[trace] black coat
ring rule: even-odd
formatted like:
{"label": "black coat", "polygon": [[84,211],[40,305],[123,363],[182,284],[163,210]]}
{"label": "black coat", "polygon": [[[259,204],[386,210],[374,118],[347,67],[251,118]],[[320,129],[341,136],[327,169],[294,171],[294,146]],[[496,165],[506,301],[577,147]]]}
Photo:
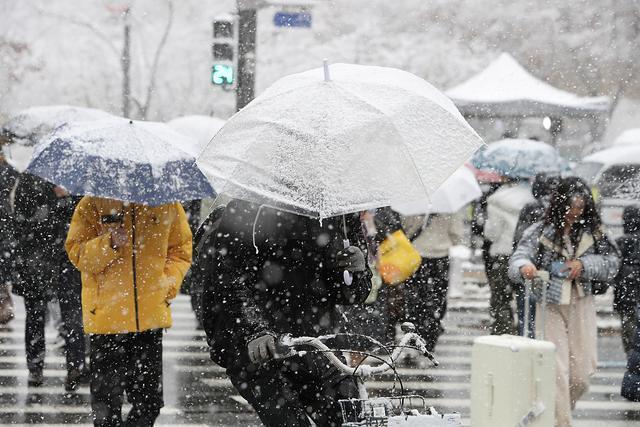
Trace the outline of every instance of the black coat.
{"label": "black coat", "polygon": [[638,324],[636,330],[635,340],[632,348],[628,355],[627,366],[627,370],[624,375],[621,387],[621,395],[627,399],[633,401],[640,402],[640,324]]}
{"label": "black coat", "polygon": [[[343,246],[343,217],[328,218],[322,221],[288,213],[234,199],[228,204],[217,230],[215,241],[215,279],[205,285],[203,300],[203,322],[211,349],[212,359],[223,366],[247,364],[246,343],[255,337],[267,333],[275,335],[289,333],[295,336],[316,336],[336,331],[339,305],[362,303],[371,289],[371,271],[356,273],[350,286],[344,284],[343,271],[335,266],[335,255]],[[346,215],[345,219],[348,237],[352,245],[363,246],[364,238],[357,215]]]}
{"label": "black coat", "polygon": [[624,235],[620,237],[616,240],[617,245],[620,252],[621,264],[615,283],[614,294],[614,308],[618,309],[624,306],[628,307],[633,306],[640,301],[640,208],[633,206],[629,206],[624,209],[623,213]]}
{"label": "black coat", "polygon": [[515,249],[523,235],[525,230],[529,228],[530,226],[543,219],[546,211],[547,207],[539,198],[534,201],[526,204],[522,209],[520,213],[514,234],[513,248]]}
{"label": "black coat", "polygon": [[14,293],[28,298],[47,299],[51,296],[53,282],[64,268],[71,268],[64,248],[64,244],[68,228],[73,211],[78,199],[69,197],[58,198],[54,192],[54,185],[32,175],[24,174],[20,176],[15,195],[14,210],[15,221],[14,238],[16,245],[15,267],[18,277],[13,289]]}
{"label": "black coat", "polygon": [[17,171],[4,162],[0,162],[0,279],[4,282],[13,282],[15,274],[14,256],[15,252],[14,227],[13,208],[10,202],[10,195],[19,174]]}

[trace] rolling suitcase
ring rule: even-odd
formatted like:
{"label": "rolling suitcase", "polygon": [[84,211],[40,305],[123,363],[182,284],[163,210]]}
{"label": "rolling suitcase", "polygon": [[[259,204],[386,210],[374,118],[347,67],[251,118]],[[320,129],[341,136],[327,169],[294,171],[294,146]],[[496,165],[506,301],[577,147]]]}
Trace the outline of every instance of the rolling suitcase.
{"label": "rolling suitcase", "polygon": [[472,353],[471,392],[471,426],[476,427],[514,427],[519,426],[552,427],[554,423],[555,399],[555,346],[551,343],[518,336],[504,335],[478,337],[474,341]]}
{"label": "rolling suitcase", "polygon": [[[476,427],[519,427],[523,426],[546,427],[553,427],[555,414],[555,393],[556,379],[555,346],[551,342],[510,335],[482,336],[475,339],[472,350],[471,389],[471,426]],[[528,306],[529,293],[527,291],[525,306]],[[542,315],[540,321],[545,323]]]}

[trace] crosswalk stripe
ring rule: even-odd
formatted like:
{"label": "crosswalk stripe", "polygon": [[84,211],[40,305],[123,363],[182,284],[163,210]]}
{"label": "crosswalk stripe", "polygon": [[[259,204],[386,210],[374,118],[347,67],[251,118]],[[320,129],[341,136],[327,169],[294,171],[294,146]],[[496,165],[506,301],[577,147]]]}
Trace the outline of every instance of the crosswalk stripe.
{"label": "crosswalk stripe", "polygon": [[[442,363],[440,367],[413,368],[404,366],[397,369],[403,380],[404,388],[423,394],[436,394],[435,398],[428,398],[427,402],[441,411],[458,410],[467,418],[470,405],[471,346],[474,339],[487,333],[486,330],[472,328],[488,317],[485,312],[462,313],[465,301],[460,301],[460,326],[449,327],[438,343],[434,356]],[[34,389],[26,386],[27,369],[24,354],[24,317],[19,314],[9,327],[0,328],[0,367],[0,378],[14,378],[4,386],[0,381],[0,396],[25,396],[32,392],[45,395],[51,404],[31,405],[23,409],[10,402],[0,403],[0,414],[40,414],[59,422],[55,415],[64,414],[89,416],[88,387],[82,386],[77,392],[83,400],[71,402],[73,406],[62,405],[55,397],[64,395],[62,381],[66,375],[61,349],[52,350],[51,339],[57,335],[55,328],[47,327],[47,350],[44,386]],[[229,405],[233,402],[247,405],[246,401],[236,394],[223,368],[210,361],[205,331],[197,330],[188,297],[180,295],[173,305],[174,327],[168,329],[163,339],[165,365],[175,372],[184,373],[187,380],[202,385],[198,393],[215,393],[223,399],[215,404]],[[575,421],[576,427],[599,426],[606,427],[589,418],[617,411],[640,415],[640,404],[622,400],[619,396],[619,385],[624,373],[624,360],[602,360],[587,396],[578,402],[577,409],[581,418]],[[392,374],[388,373],[366,382],[368,388],[382,394],[391,390],[394,385]],[[167,420],[164,425],[175,425],[179,422],[168,424],[168,417],[174,416],[178,419],[186,413],[183,409],[171,405],[162,409],[159,425],[163,425],[162,416]],[[209,403],[197,403],[187,410],[209,412]],[[607,427],[627,427],[616,415],[617,420],[607,420]],[[179,423],[201,422],[207,419],[190,420]],[[469,425],[469,420],[464,418],[464,425]],[[181,390],[187,390],[184,385],[180,384]],[[606,316],[599,316],[602,323]],[[400,385],[396,382],[396,392]]]}

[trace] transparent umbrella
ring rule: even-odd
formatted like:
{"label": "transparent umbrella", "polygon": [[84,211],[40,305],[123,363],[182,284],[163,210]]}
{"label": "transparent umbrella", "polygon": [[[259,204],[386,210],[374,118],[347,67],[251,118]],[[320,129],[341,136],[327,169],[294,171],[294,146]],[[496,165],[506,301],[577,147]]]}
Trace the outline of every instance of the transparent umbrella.
{"label": "transparent umbrella", "polygon": [[550,145],[540,141],[525,139],[506,139],[489,144],[485,149],[477,151],[472,160],[473,166],[479,170],[494,172],[505,177],[516,178],[529,178],[534,176],[538,173],[559,173],[567,169],[567,162],[563,159],[555,148]]}
{"label": "transparent umbrella", "polygon": [[449,99],[428,83],[414,75],[397,69],[344,64],[330,66],[284,77],[229,120],[213,139],[198,159],[198,164],[219,192],[238,198],[313,217],[323,218],[428,197],[483,144],[481,139],[466,122]]}

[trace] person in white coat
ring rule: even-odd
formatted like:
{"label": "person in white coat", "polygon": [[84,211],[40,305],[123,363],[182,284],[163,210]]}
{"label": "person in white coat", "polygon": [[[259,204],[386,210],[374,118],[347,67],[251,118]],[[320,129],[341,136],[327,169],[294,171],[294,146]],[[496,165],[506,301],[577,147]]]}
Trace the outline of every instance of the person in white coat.
{"label": "person in white coat", "polygon": [[513,282],[508,278],[508,267],[509,259],[514,249],[514,235],[521,210],[527,204],[534,201],[529,182],[524,180],[506,183],[487,199],[487,217],[484,230],[485,238],[491,242],[489,252],[486,272],[491,292],[490,302],[491,334],[514,334],[516,330],[512,305],[514,290]]}

